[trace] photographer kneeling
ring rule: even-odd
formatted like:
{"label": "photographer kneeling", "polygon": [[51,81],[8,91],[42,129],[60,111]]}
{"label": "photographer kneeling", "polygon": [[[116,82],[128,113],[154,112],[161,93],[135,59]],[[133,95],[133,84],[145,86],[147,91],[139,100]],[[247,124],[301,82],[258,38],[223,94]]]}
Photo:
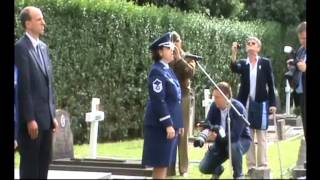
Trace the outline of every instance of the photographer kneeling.
{"label": "photographer kneeling", "polygon": [[[201,173],[206,174],[213,174],[212,178],[218,178],[223,173],[224,169],[222,165],[228,158],[228,125],[227,120],[228,114],[230,115],[231,133],[231,147],[232,157],[233,177],[237,179],[243,177],[242,166],[242,156],[248,151],[250,144],[252,140],[249,128],[237,113],[231,108],[227,101],[219,91],[216,87],[213,91],[214,102],[212,104],[208,113],[206,121],[208,125],[200,134],[194,142],[194,147],[202,147],[207,139],[211,137],[214,142],[209,148],[204,157],[200,163],[200,168]],[[236,109],[242,114],[247,115],[246,111],[243,105],[238,101],[234,99],[231,99],[232,93],[231,88],[229,84],[225,82],[221,82],[217,85],[225,95],[229,98]]]}

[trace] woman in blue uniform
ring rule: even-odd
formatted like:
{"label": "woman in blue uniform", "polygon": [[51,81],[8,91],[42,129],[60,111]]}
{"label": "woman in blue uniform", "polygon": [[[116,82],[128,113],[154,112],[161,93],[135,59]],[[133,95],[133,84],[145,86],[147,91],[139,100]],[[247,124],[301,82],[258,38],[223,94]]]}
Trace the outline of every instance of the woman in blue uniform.
{"label": "woman in blue uniform", "polygon": [[167,173],[167,168],[172,162],[175,157],[177,147],[178,139],[177,139],[179,132],[182,132],[183,125],[181,101],[181,91],[178,79],[176,77],[172,69],[168,65],[174,58],[173,54],[174,46],[171,40],[171,33],[167,33],[153,42],[149,48],[151,50],[154,63],[148,76],[148,83],[149,97],[146,110],[144,124],[144,145],[143,150],[142,165],[146,166],[153,167],[153,178],[165,178]]}

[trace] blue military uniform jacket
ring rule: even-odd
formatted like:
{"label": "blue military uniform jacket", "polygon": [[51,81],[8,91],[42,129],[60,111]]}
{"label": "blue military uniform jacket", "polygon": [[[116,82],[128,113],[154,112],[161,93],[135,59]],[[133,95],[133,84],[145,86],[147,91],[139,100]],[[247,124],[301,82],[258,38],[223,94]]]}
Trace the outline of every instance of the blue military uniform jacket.
{"label": "blue military uniform jacket", "polygon": [[182,110],[181,101],[181,90],[179,82],[177,78],[172,70],[168,65],[163,62],[159,61],[159,62],[154,63],[148,77],[148,81],[149,97],[146,110],[145,117],[144,126],[160,126],[164,127],[172,126],[176,129],[179,128],[183,128]]}
{"label": "blue military uniform jacket", "polygon": [[[231,127],[231,142],[235,142],[239,141],[240,137],[241,138],[253,139],[251,137],[249,128],[238,114],[231,108],[230,111],[230,115],[231,123],[230,121]],[[217,125],[221,126],[221,116],[220,109],[216,107],[216,103],[212,103],[209,111],[207,117],[206,121],[211,125]],[[246,111],[242,103],[237,100],[233,99],[230,99],[232,103],[239,112],[241,114],[242,114],[246,115]],[[227,118],[226,121],[226,127],[225,132],[228,137],[227,124]]]}

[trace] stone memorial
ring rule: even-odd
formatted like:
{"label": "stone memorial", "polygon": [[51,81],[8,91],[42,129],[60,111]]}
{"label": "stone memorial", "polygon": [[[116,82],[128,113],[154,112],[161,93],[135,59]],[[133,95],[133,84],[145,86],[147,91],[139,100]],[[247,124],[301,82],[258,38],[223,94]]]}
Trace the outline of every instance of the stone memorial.
{"label": "stone memorial", "polygon": [[53,132],[52,149],[52,160],[66,158],[74,158],[73,141],[73,135],[71,129],[71,124],[70,117],[69,113],[63,110],[58,109],[57,111],[56,109],[56,118],[58,122],[58,129],[54,134]]}

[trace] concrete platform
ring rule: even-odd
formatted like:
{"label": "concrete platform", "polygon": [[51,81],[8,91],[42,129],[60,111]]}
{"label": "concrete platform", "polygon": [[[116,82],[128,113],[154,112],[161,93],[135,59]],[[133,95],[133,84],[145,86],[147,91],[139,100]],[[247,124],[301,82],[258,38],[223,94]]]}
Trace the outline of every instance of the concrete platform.
{"label": "concrete platform", "polygon": [[[53,170],[49,170],[48,175],[48,179],[112,179],[112,177],[111,173],[95,172],[74,171],[67,171]],[[15,179],[19,179],[19,170],[17,169],[15,169],[14,173],[14,177]]]}

